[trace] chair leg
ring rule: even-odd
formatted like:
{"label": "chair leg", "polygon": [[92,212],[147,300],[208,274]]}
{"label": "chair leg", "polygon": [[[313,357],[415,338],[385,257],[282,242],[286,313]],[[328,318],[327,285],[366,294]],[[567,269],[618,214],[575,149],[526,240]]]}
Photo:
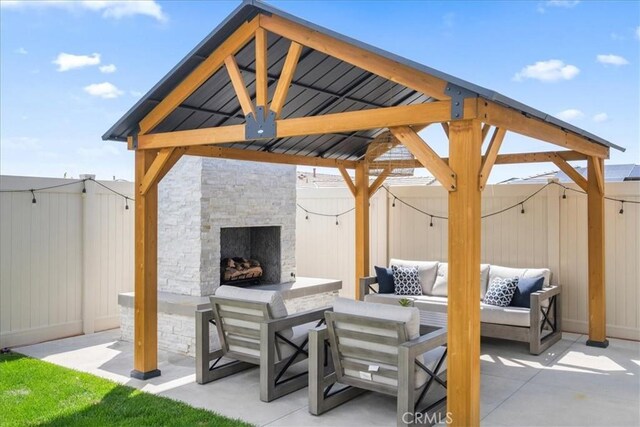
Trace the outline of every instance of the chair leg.
{"label": "chair leg", "polygon": [[365,392],[365,390],[352,387],[336,386],[336,380],[337,378],[334,369],[332,361],[327,359],[330,353],[326,351],[326,347],[328,336],[326,327],[310,330],[309,336],[309,412],[313,415],[319,415],[336,407],[344,403]]}
{"label": "chair leg", "polygon": [[398,386],[397,409],[397,425],[400,426],[414,425],[416,416],[415,405],[415,361],[410,357],[410,353],[408,348],[400,346],[398,350]]}

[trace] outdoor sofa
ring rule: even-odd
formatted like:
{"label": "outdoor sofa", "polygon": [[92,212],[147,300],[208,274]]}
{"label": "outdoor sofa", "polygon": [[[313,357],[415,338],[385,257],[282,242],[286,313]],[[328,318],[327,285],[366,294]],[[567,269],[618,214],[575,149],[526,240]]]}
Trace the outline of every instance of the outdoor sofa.
{"label": "outdoor sofa", "polygon": [[[481,264],[480,273],[481,336],[525,342],[529,343],[529,352],[538,355],[562,338],[561,313],[561,286],[551,285],[551,271],[545,268],[514,268],[495,265]],[[422,311],[447,313],[447,288],[448,264],[444,262],[391,259],[390,266],[417,266],[422,294],[409,296],[390,293],[378,293],[377,276],[360,278],[360,294],[365,301],[392,304],[399,304],[399,299],[406,298],[412,301],[412,305]],[[543,289],[530,295],[530,308],[509,306],[500,307],[483,302],[488,285],[496,278],[532,278],[544,276]]]}

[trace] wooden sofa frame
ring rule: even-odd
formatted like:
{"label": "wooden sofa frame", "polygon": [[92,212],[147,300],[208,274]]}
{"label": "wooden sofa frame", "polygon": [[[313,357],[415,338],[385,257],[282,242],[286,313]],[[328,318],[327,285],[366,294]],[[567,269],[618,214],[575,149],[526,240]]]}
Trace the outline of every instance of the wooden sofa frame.
{"label": "wooden sofa frame", "polygon": [[[562,313],[561,286],[554,285],[530,295],[530,326],[528,327],[481,322],[481,336],[529,343],[530,354],[539,355],[562,338]],[[377,277],[360,278],[359,286],[362,299],[369,293],[378,293],[373,285],[377,284]],[[447,306],[442,306],[444,312]],[[417,308],[421,308],[418,301]]]}
{"label": "wooden sofa frame", "polygon": [[[326,312],[326,325],[310,330],[309,365],[309,412],[314,415],[319,415],[346,402],[367,391],[373,391],[397,397],[397,426],[414,425],[415,419],[427,419],[416,414],[433,414],[446,406],[446,369],[442,369],[446,356],[446,349],[432,371],[415,358],[440,346],[446,346],[447,336],[447,328],[442,328],[412,340],[407,340],[404,323],[342,313]],[[397,387],[385,384],[381,384],[343,375],[346,363],[348,369],[366,369],[367,367],[357,362],[344,360],[354,355],[389,365],[397,366],[397,371],[380,368],[379,375],[397,379]],[[350,338],[363,339],[375,344],[398,345],[397,358],[375,350],[349,348],[350,354],[343,354],[338,344],[342,335]],[[397,333],[397,338],[339,329],[334,326],[340,321],[364,325]],[[445,391],[444,396],[425,407],[420,407],[424,397],[436,386]],[[427,372],[428,380],[418,391],[415,386],[415,365]]]}
{"label": "wooden sofa frame", "polygon": [[[260,367],[260,399],[266,403],[307,386],[308,382],[308,371],[285,377],[288,369],[296,363],[308,358],[308,338],[299,346],[282,336],[279,332],[293,327],[316,321],[318,326],[324,323],[324,314],[328,307],[292,314],[283,318],[271,319],[267,302],[255,302],[211,296],[212,308],[196,310],[196,381],[200,384],[208,383],[256,366]],[[259,343],[242,343],[259,351],[259,357],[230,350],[228,345],[234,340],[234,336],[259,339]],[[260,330],[249,329],[224,324],[224,317],[260,323]],[[262,311],[263,315],[259,317],[242,313],[220,310],[219,305]],[[216,327],[221,348],[213,351],[210,350],[210,324]],[[280,358],[278,342],[291,346],[296,350],[292,355],[284,359]],[[221,364],[223,358],[232,360]]]}

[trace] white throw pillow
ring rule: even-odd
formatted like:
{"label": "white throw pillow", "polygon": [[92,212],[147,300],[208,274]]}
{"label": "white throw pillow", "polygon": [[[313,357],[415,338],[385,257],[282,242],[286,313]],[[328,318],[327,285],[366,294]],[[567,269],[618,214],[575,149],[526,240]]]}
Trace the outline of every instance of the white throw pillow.
{"label": "white throw pillow", "polygon": [[422,295],[422,289],[418,273],[418,266],[401,266],[393,265],[392,267],[394,282],[394,293],[397,295]]}
{"label": "white throw pillow", "polygon": [[518,284],[518,277],[507,279],[496,278],[490,283],[483,302],[490,305],[502,307],[507,307],[511,302]]}

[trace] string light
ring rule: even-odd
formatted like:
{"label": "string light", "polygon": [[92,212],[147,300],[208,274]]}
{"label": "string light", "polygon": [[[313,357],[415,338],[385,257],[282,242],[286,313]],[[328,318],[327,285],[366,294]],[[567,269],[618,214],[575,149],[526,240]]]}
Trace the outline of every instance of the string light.
{"label": "string light", "polygon": [[305,216],[305,219],[308,220],[309,220],[309,216],[308,211]]}
{"label": "string light", "polygon": [[622,200],[619,202],[621,202],[620,211],[619,209],[619,214],[624,214],[624,202],[626,201]]}
{"label": "string light", "polygon": [[30,189],[32,190],[28,190],[31,192],[32,196],[32,204],[36,204],[37,202],[35,195],[35,193],[33,189]]}
{"label": "string light", "polygon": [[396,199],[398,198],[394,197],[392,205],[392,207],[395,207],[396,205]]}
{"label": "string light", "polygon": [[525,214],[524,204],[522,202],[521,205],[521,214]]}
{"label": "string light", "polygon": [[566,199],[567,198],[566,193],[566,188],[564,188],[563,191],[562,199]]}
{"label": "string light", "polygon": [[128,198],[126,196],[125,198],[125,210],[129,210],[128,202]]}
{"label": "string light", "polygon": [[84,179],[82,183],[83,184],[82,193],[85,194],[86,194],[86,185]]}
{"label": "string light", "polygon": [[339,219],[338,221],[339,216],[337,215],[336,214],[336,218],[335,225],[338,226],[339,224]]}
{"label": "string light", "polygon": [[430,222],[429,226],[432,227],[433,227],[433,217],[431,214],[430,218]]}

